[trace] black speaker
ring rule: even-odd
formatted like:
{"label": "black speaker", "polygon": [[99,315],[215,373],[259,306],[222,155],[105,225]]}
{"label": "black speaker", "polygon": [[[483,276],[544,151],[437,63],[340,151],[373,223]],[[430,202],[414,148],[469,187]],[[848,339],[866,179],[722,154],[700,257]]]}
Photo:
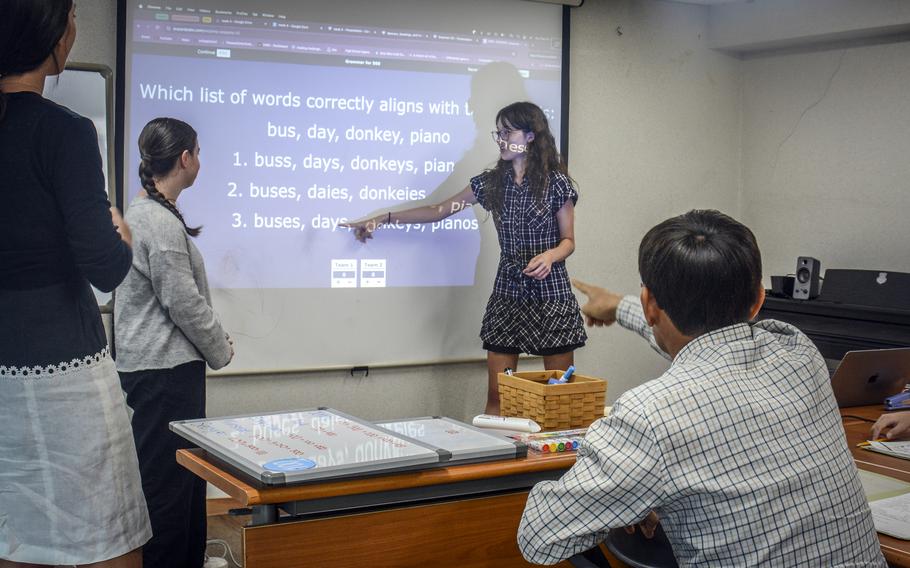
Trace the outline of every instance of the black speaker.
{"label": "black speaker", "polygon": [[793,298],[799,300],[807,300],[815,298],[819,295],[820,287],[820,260],[810,257],[798,257],[793,292]]}
{"label": "black speaker", "polygon": [[785,298],[792,298],[793,294],[795,278],[794,276],[777,276],[771,275],[771,293],[773,296]]}
{"label": "black speaker", "polygon": [[910,273],[905,273],[890,271],[847,269],[830,269],[826,271],[824,289],[818,300],[836,303],[849,304],[895,310],[903,310],[910,311]]}

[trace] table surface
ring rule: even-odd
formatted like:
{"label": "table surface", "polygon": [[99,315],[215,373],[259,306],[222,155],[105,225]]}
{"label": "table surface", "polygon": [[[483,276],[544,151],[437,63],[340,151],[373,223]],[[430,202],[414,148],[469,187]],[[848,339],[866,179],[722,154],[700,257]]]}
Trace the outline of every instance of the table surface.
{"label": "table surface", "polygon": [[202,449],[178,450],[176,459],[181,465],[222,490],[244,507],[332,497],[345,496],[468,481],[513,475],[557,470],[570,468],[575,462],[574,451],[547,455],[530,452],[527,457],[470,464],[447,466],[402,473],[384,473],[373,476],[275,487],[260,486],[234,474],[222,467]]}
{"label": "table surface", "polygon": [[[910,482],[910,460],[890,456],[856,447],[858,444],[869,439],[871,432],[872,423],[881,415],[885,408],[881,405],[859,407],[843,408],[841,412],[848,445],[858,468],[896,478],[906,482]],[[910,542],[885,535],[879,534],[882,550],[886,558],[892,565],[902,567],[910,567]]]}
{"label": "table surface", "polygon": [[[319,482],[281,487],[261,487],[231,473],[210,458],[203,449],[177,451],[177,462],[225,492],[241,506],[266,505],[294,501],[325,498],[452,483],[527,473],[568,469],[576,461],[574,452],[544,455],[530,452],[526,458],[441,467],[412,472],[385,474],[361,478]],[[847,442],[858,468],[910,482],[910,461],[858,448],[857,444],[869,438],[872,423],[883,413],[883,406],[877,405],[841,409]],[[879,534],[885,558],[895,566],[910,567],[910,542]]]}

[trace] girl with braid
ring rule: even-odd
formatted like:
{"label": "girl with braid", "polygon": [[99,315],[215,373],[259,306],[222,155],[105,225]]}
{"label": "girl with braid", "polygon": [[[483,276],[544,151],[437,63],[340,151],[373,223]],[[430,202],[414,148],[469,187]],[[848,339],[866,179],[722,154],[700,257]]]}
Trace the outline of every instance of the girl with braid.
{"label": "girl with braid", "polygon": [[472,178],[468,186],[450,198],[435,205],[413,207],[397,212],[387,211],[365,219],[345,224],[359,241],[365,242],[377,228],[394,223],[427,223],[441,220],[477,203],[492,214],[501,250],[497,274],[481,327],[480,337],[487,352],[488,382],[487,414],[499,414],[498,374],[507,368],[516,369],[519,353],[541,355],[546,369],[567,369],[574,361],[574,350],[584,345],[586,337],[577,302],[572,292],[564,260],[574,252],[574,205],[578,197],[564,161],[558,152],[544,112],[535,103],[515,102],[501,109],[496,115],[496,129],[490,133],[499,150],[499,159],[494,167]]}
{"label": "girl with braid", "polygon": [[157,118],[146,124],[139,137],[141,191],[125,213],[133,235],[133,260],[131,269],[115,295],[115,332],[116,362],[128,404],[134,411],[132,422],[143,485],[154,535],[143,549],[144,566],[172,566],[176,568],[198,568],[203,565],[206,539],[205,482],[176,464],[175,450],[192,446],[167,428],[170,421],[204,418],[206,363],[213,369],[223,368],[233,357],[232,344],[212,308],[203,259],[191,238],[200,234],[200,227],[189,227],[176,203],[182,191],[193,185],[200,168],[198,137],[192,126],[173,118]]}

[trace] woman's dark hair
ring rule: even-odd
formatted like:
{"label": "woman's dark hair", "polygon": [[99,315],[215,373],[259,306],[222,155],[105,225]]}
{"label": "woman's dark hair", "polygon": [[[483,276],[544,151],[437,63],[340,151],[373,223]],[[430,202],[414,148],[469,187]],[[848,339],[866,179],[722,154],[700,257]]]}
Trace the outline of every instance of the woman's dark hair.
{"label": "woman's dark hair", "polygon": [[[73,0],[1,0],[0,5],[0,77],[22,74],[37,69],[49,56],[53,57],[59,70],[60,62],[56,62],[55,48],[67,30]],[[6,112],[5,96],[0,92],[0,121]]]}
{"label": "woman's dark hair", "polygon": [[151,198],[172,212],[181,222],[189,235],[195,237],[201,233],[201,227],[188,227],[182,215],[175,205],[159,192],[154,181],[155,177],[161,177],[171,172],[184,152],[195,153],[198,134],[188,123],[172,118],[157,118],[150,121],[143,129],[139,136],[138,143],[141,159],[139,167],[139,175],[142,186]]}
{"label": "woman's dark hair", "polygon": [[694,210],[667,220],[652,228],[644,237],[639,248],[638,264],[643,285],[647,287],[658,304],[681,333],[692,337],[727,326],[748,321],[761,288],[762,265],[760,252],[754,234],[747,227],[728,216],[715,210]]}
{"label": "woman's dark hair", "polygon": [[[508,129],[534,133],[534,138],[527,146],[526,170],[524,176],[528,181],[530,190],[537,203],[543,203],[548,187],[550,173],[555,171],[568,175],[566,164],[557,150],[555,140],[549,128],[548,120],[541,108],[530,102],[515,102],[501,109],[496,116],[496,123]],[[500,159],[494,168],[489,170],[491,185],[489,195],[494,215],[499,215],[503,204],[505,177],[511,168],[511,162]]]}

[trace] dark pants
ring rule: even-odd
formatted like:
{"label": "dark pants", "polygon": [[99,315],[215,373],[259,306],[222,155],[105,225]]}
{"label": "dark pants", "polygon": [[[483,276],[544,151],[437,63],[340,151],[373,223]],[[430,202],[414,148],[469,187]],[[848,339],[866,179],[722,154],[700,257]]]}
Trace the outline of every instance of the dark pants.
{"label": "dark pants", "polygon": [[150,568],[199,568],[203,565],[206,539],[206,483],[175,462],[176,449],[195,447],[191,443],[171,432],[168,427],[170,421],[201,418],[205,417],[205,362],[195,361],[169,369],[159,369],[120,373],[121,384],[127,395],[127,403],[133,410],[132,425],[138,456],[143,489],[150,515],[153,536],[143,549],[143,566]]}

